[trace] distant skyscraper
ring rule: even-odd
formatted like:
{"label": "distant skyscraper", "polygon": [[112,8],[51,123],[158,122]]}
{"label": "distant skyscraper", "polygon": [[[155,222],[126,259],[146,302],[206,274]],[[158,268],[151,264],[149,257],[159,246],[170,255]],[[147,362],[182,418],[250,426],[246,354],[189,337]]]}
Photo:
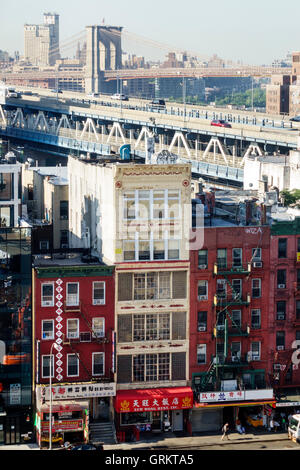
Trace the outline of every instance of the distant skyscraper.
{"label": "distant skyscraper", "polygon": [[30,25],[26,24],[24,27],[24,58],[34,65],[45,66],[55,64],[56,60],[60,58],[59,47],[59,15],[50,13],[44,13],[44,25]]}

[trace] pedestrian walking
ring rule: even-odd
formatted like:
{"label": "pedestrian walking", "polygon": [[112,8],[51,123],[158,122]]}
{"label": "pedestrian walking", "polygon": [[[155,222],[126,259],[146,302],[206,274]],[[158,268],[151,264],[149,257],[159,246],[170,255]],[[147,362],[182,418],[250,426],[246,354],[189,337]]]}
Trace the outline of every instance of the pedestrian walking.
{"label": "pedestrian walking", "polygon": [[225,423],[222,429],[223,434],[221,440],[223,441],[225,437],[229,440],[229,435],[228,437],[229,431],[229,424],[227,423]]}

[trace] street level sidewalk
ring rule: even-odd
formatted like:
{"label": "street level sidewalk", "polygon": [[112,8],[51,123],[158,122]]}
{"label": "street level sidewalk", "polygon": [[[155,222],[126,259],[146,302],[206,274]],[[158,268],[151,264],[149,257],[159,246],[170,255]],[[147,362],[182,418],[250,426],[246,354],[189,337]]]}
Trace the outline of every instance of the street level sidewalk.
{"label": "street level sidewalk", "polygon": [[147,440],[142,440],[138,442],[123,443],[112,445],[104,445],[104,450],[131,450],[135,449],[137,450],[141,449],[145,450],[148,449],[159,450],[159,448],[188,448],[195,449],[198,447],[206,447],[220,445],[225,446],[229,444],[261,442],[267,442],[285,440],[288,438],[287,432],[268,433],[268,432],[263,433],[249,432],[242,435],[234,432],[229,434],[229,440],[225,440],[221,441],[222,434],[213,435],[181,437],[177,437],[174,435],[171,437],[161,437],[151,441]]}

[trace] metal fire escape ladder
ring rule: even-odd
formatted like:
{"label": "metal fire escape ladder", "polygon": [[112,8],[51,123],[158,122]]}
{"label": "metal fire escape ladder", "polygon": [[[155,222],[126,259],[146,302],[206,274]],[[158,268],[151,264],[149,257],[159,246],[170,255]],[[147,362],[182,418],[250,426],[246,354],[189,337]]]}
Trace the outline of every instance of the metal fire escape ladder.
{"label": "metal fire escape ladder", "polygon": [[83,367],[86,372],[87,376],[89,380],[91,379],[92,375],[91,371],[89,370],[81,359],[78,353],[74,348],[71,342],[71,341],[65,343],[64,344],[69,346],[74,354],[75,354],[78,359],[80,363]]}
{"label": "metal fire escape ladder", "polygon": [[107,339],[108,338],[102,337],[104,338],[100,337],[97,336],[97,332],[94,330],[92,324],[85,314],[84,311],[84,306],[82,302],[80,304],[80,314],[84,320],[88,328],[91,333],[92,337],[99,343],[104,343],[108,342]]}

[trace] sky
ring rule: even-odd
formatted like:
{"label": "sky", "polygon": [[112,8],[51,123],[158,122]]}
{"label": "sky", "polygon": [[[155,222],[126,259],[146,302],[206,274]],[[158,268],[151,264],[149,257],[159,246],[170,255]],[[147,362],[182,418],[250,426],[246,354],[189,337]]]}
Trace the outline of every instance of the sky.
{"label": "sky", "polygon": [[[24,49],[23,27],[25,23],[34,24],[42,24],[44,12],[57,12],[60,16],[60,29],[61,43],[74,45],[80,37],[78,33],[84,34],[85,25],[102,24],[103,19],[106,25],[122,26],[124,30],[123,41],[123,48],[126,52],[144,56],[148,59],[157,59],[164,60],[168,50],[186,51],[205,59],[215,54],[226,60],[241,61],[245,64],[269,64],[276,58],[284,58],[288,52],[300,50],[300,0],[291,0],[287,3],[281,0],[220,0],[105,0],[14,0],[2,2],[0,16],[0,49],[6,50],[12,55],[17,49],[22,56]],[[73,55],[73,50],[65,47],[62,56]]]}

